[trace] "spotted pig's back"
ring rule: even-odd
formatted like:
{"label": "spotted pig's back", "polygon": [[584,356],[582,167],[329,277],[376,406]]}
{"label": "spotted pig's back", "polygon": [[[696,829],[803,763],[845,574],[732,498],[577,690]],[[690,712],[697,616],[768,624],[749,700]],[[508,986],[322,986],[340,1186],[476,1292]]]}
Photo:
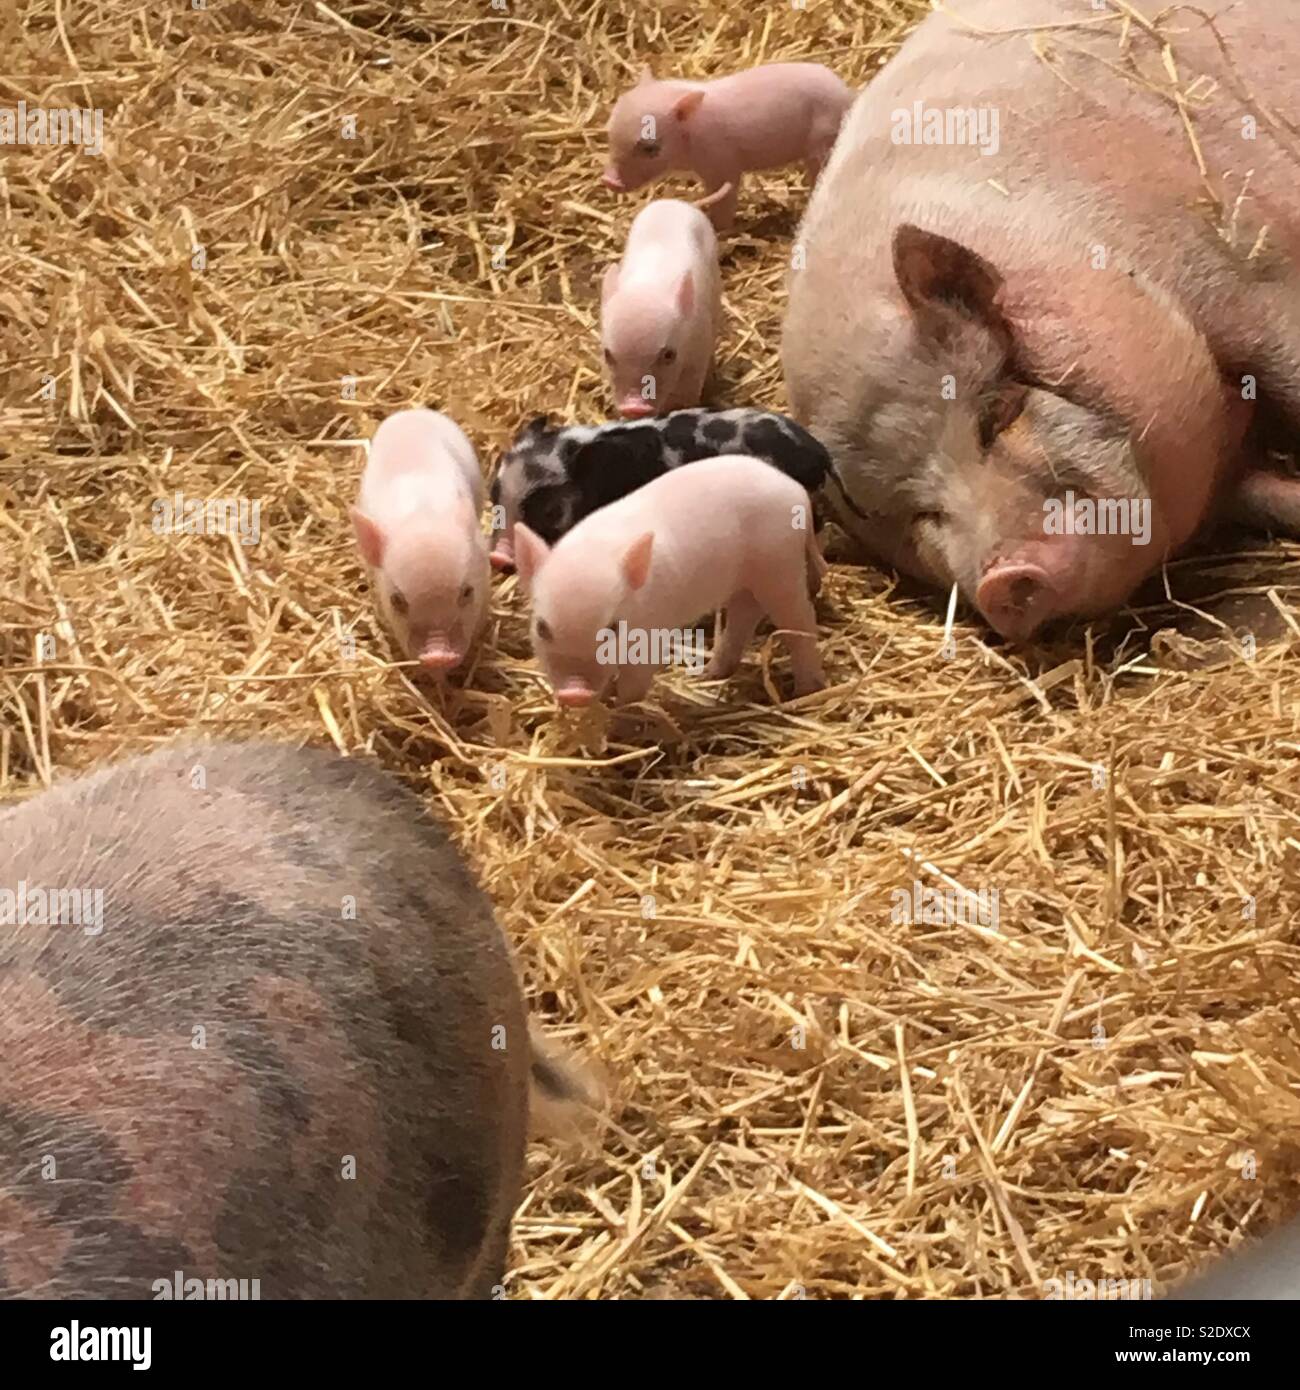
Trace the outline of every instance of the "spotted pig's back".
{"label": "spotted pig's back", "polygon": [[262,1298],[484,1296],[501,1277],[522,1162],[530,1053],[525,1018],[507,947],[486,900],[442,831],[426,819],[416,798],[374,766],[314,750],[213,743],[171,747],[65,784],[0,817],[0,1294],[9,1296],[152,1297],[158,1279],[259,1279]]}

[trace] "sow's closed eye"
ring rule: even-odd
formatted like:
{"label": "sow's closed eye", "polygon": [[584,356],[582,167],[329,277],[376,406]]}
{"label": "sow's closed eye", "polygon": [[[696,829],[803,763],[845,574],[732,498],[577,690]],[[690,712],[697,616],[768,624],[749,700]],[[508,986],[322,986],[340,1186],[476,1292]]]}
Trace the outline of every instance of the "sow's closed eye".
{"label": "sow's closed eye", "polygon": [[996,392],[982,401],[979,422],[980,444],[986,449],[992,446],[997,437],[1012,425],[1021,414],[1025,406],[1029,388],[1019,382],[1007,381],[999,386]]}

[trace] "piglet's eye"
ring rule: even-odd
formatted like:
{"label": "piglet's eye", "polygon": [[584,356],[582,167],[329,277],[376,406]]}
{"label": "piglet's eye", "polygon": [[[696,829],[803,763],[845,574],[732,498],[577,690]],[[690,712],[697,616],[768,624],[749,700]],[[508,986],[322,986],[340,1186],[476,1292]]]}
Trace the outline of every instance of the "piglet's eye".
{"label": "piglet's eye", "polygon": [[634,147],[635,151],[639,154],[651,157],[657,156],[660,152],[661,148],[661,143],[656,140],[643,139],[637,141]]}
{"label": "piglet's eye", "polygon": [[614,361],[613,355],[610,350],[606,348],[604,351],[604,359],[607,364],[612,365]]}
{"label": "piglet's eye", "polygon": [[393,590],[391,594],[390,601],[394,612],[400,616],[406,615],[409,610],[409,603],[405,596],[397,590]]}
{"label": "piglet's eye", "polygon": [[553,634],[548,624],[543,619],[538,619],[536,626],[536,633],[539,639],[544,642],[549,642],[553,640]]}
{"label": "piglet's eye", "polygon": [[677,354],[676,349],[670,347],[666,347],[659,353],[659,359],[665,363],[672,363],[676,358]]}
{"label": "piglet's eye", "polygon": [[468,604],[472,599],[474,595],[474,587],[470,584],[466,584],[460,592],[459,601],[462,606]]}

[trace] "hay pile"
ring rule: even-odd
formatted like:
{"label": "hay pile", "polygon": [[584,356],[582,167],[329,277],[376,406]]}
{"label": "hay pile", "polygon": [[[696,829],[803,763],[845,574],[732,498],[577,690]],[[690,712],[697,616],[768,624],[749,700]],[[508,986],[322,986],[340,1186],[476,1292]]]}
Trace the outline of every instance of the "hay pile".
{"label": "hay pile", "polygon": [[[105,155],[32,148],[0,152],[0,456],[0,796],[18,798],[64,774],[192,730],[314,741],[378,756],[450,824],[500,910],[536,1013],[609,1072],[614,1120],[593,1154],[537,1145],[515,1235],[510,1290],[518,1297],[1040,1296],[1050,1277],[1175,1279],[1245,1229],[1263,1229],[1300,1205],[1300,1059],[1297,981],[1300,550],[1247,537],[1168,570],[1173,595],[1016,654],[959,618],[952,655],[942,655],[943,603],[869,568],[835,565],[819,606],[830,689],[780,706],[789,670],[770,640],[722,687],[670,676],[638,712],[559,716],[532,666],[515,581],[498,585],[487,641],[462,684],[420,689],[375,628],[347,521],[365,437],[392,408],[433,403],[463,422],[487,462],[527,413],[604,418],[595,335],[597,278],[649,190],[618,202],[597,186],[606,106],[641,65],[701,76],[773,59],[822,59],[859,85],[889,53],[921,4],[663,6],[567,0],[491,4],[208,0],[207,10],[110,0],[90,8],[37,0],[0,18],[0,102],[104,107]],[[784,265],[806,192],[794,171],[749,178],[724,256],[727,327],[720,368],[725,403],[783,404],[777,349]],[[153,533],[151,505],[176,493],[259,500],[261,541]],[[894,894],[916,882],[998,892],[996,925],[891,921]]]}

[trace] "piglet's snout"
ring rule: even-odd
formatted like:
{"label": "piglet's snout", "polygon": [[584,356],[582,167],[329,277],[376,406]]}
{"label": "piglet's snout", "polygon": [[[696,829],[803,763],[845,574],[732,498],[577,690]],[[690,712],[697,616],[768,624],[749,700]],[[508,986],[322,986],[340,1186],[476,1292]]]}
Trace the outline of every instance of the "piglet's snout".
{"label": "piglet's snout", "polygon": [[584,708],[590,705],[594,697],[594,693],[590,687],[584,683],[578,682],[569,682],[559,687],[556,692],[557,703],[566,708]]}
{"label": "piglet's snout", "polygon": [[447,671],[455,668],[463,660],[465,653],[464,645],[442,636],[436,636],[427,640],[421,647],[419,661],[424,668],[437,671]]}

